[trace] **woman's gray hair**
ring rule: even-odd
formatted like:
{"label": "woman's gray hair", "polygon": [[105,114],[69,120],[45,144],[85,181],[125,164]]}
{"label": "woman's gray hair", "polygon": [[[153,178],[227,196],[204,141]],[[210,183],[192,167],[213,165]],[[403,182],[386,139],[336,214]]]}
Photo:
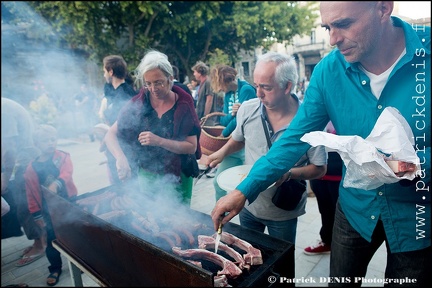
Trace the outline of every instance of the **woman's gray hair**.
{"label": "woman's gray hair", "polygon": [[295,93],[296,85],[297,85],[298,77],[297,66],[294,57],[276,52],[268,52],[257,57],[257,63],[262,62],[266,63],[269,62],[275,62],[277,65],[275,72],[275,80],[279,85],[281,89],[285,88],[288,82],[292,82],[291,93]]}
{"label": "woman's gray hair", "polygon": [[[160,69],[168,78],[173,77],[173,69],[171,64],[168,59],[168,56],[165,54],[155,50],[149,50],[142,59],[140,63],[135,70],[135,75],[136,79],[142,84],[144,83],[143,75],[147,72],[154,69]],[[173,81],[170,81],[171,86]]]}

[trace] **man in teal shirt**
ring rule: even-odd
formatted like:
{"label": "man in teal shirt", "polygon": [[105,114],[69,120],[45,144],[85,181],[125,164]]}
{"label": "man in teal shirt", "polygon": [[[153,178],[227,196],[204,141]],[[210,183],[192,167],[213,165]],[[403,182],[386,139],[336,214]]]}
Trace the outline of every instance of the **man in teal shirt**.
{"label": "man in teal shirt", "polygon": [[[339,200],[336,211],[330,265],[330,277],[349,277],[350,285],[361,285],[361,278],[366,275],[368,263],[382,243],[386,242],[388,255],[385,277],[389,279],[400,279],[406,277],[420,286],[430,282],[425,268],[432,266],[431,240],[430,179],[430,133],[431,127],[430,92],[430,27],[415,24],[411,25],[391,15],[394,2],[321,2],[322,26],[330,32],[330,44],[338,46],[315,67],[303,103],[288,129],[270,150],[268,154],[257,161],[246,179],[233,191],[218,201],[212,212],[212,217],[216,230],[220,222],[225,223],[238,214],[247,199],[252,203],[259,193],[292,167],[298,159],[310,146],[299,139],[306,133],[313,131],[322,131],[330,119],[339,135],[356,135],[365,138],[369,135],[382,111],[387,107],[396,107],[409,124],[414,134],[415,148],[421,164],[421,170],[413,181],[403,180],[393,184],[384,184],[376,189],[368,190],[340,187]],[[226,212],[230,212],[226,217],[220,217]]]}

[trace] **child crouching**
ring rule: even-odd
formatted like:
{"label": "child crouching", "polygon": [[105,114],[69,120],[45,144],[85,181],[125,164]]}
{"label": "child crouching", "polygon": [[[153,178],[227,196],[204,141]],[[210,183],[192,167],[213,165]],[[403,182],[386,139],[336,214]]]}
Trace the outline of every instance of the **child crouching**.
{"label": "child crouching", "polygon": [[26,190],[28,202],[29,210],[37,224],[46,231],[46,248],[45,252],[50,264],[48,268],[50,273],[47,279],[47,285],[53,286],[58,283],[62,270],[62,263],[61,254],[52,246],[52,242],[55,238],[55,235],[45,199],[43,198],[41,186],[43,186],[62,197],[67,199],[77,195],[77,189],[72,178],[73,170],[73,166],[69,153],[57,149],[57,131],[53,126],[47,125],[41,125],[35,130],[34,141],[36,147],[40,149],[40,155],[29,164],[25,173]]}

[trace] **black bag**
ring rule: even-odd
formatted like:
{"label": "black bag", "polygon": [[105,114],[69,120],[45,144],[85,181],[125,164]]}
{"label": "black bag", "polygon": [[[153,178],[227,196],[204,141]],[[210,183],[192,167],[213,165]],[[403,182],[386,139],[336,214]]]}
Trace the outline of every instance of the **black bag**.
{"label": "black bag", "polygon": [[301,199],[303,194],[306,190],[306,181],[302,180],[291,179],[282,183],[277,189],[272,199],[273,204],[278,208],[290,211],[295,209],[299,203]]}
{"label": "black bag", "polygon": [[13,193],[18,191],[13,191],[9,188],[14,186],[14,182],[15,181],[11,180],[8,185],[6,192],[2,196],[8,203],[10,207],[10,211],[6,214],[1,217],[1,239],[6,239],[12,237],[18,237],[24,235],[21,229],[21,225],[18,219],[17,214],[17,206],[14,198]]}
{"label": "black bag", "polygon": [[181,170],[186,177],[191,177],[196,178],[199,174],[199,169],[197,161],[195,154],[182,154],[181,157]]}
{"label": "black bag", "polygon": [[339,154],[339,153],[332,151],[330,152],[328,152],[327,169],[326,175],[330,175],[337,176],[342,175],[342,170],[343,162]]}

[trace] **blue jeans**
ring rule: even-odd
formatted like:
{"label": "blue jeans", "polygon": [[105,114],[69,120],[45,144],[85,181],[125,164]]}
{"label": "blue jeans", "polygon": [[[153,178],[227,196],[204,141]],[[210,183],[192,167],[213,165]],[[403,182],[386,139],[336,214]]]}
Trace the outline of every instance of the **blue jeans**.
{"label": "blue jeans", "polygon": [[46,255],[46,256],[50,264],[48,268],[49,272],[52,273],[58,272],[61,273],[62,267],[62,260],[61,255],[59,251],[53,247],[52,242],[52,241],[56,239],[56,236],[52,224],[50,216],[46,217],[44,217],[46,224],[47,240],[46,238],[47,244],[45,251]]}
{"label": "blue jeans", "polygon": [[289,220],[283,221],[279,221],[265,220],[258,218],[253,215],[247,210],[244,207],[239,214],[239,217],[241,226],[260,232],[264,232],[266,225],[267,227],[269,235],[295,244],[296,235],[296,231],[298,219],[297,217]]}
{"label": "blue jeans", "polygon": [[338,287],[346,285],[360,287],[362,282],[354,283],[354,277],[364,277],[367,271],[367,267],[371,259],[381,244],[385,241],[387,249],[387,265],[384,277],[388,279],[405,279],[405,277],[412,279],[416,279],[418,283],[402,284],[398,284],[390,283],[384,286],[411,287],[422,287],[431,282],[428,269],[432,266],[431,247],[416,251],[395,253],[391,253],[389,249],[384,229],[381,221],[379,221],[372,236],[372,240],[370,243],[361,236],[349,223],[341,209],[339,203],[337,203],[331,248],[330,269],[330,277],[350,277],[352,283],[346,284],[341,283],[328,285],[332,287]]}
{"label": "blue jeans", "polygon": [[215,191],[216,202],[222,197],[226,195],[227,191],[219,187],[218,183],[217,182],[218,175],[225,170],[236,166],[243,165],[244,163],[244,149],[242,149],[232,154],[225,157],[221,163],[219,163],[215,176],[213,180],[213,183]]}
{"label": "blue jeans", "polygon": [[44,198],[42,203],[43,207],[42,214],[44,220],[46,224],[46,237],[47,235],[46,243],[47,245],[45,249],[46,256],[48,260],[50,265],[48,266],[49,274],[57,272],[61,273],[62,269],[62,258],[60,253],[57,249],[53,247],[52,242],[56,237],[53,226],[50,214],[49,215],[48,204]]}

